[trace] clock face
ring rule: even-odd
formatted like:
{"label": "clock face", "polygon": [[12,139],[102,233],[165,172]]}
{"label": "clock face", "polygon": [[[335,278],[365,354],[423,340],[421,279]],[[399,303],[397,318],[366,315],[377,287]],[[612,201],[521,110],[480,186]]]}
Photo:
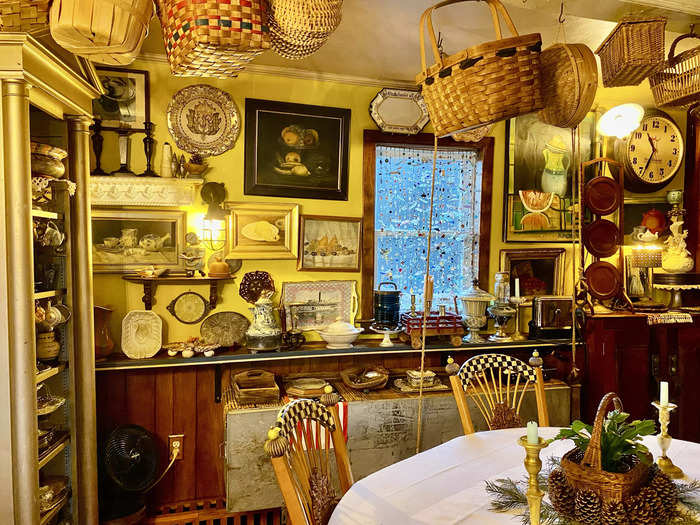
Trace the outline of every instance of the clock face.
{"label": "clock face", "polygon": [[653,115],[643,119],[641,125],[630,135],[627,145],[627,166],[637,180],[643,183],[654,185],[667,182],[675,175],[679,168],[683,158],[683,140],[679,129],[671,119],[665,116]]}

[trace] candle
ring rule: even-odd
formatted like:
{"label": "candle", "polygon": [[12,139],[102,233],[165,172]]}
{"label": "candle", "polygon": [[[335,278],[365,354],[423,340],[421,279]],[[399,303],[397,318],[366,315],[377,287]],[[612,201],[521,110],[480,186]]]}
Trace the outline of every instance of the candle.
{"label": "candle", "polygon": [[668,405],[669,400],[668,395],[668,382],[664,381],[660,381],[660,405],[664,406]]}
{"label": "candle", "polygon": [[424,301],[432,301],[433,297],[433,277],[430,275],[426,275],[424,286]]}
{"label": "candle", "polygon": [[527,443],[531,445],[535,445],[539,443],[538,429],[538,425],[536,421],[531,421],[527,423]]}
{"label": "candle", "polygon": [[515,297],[518,298],[520,297],[520,285],[519,278],[516,278],[515,281]]}

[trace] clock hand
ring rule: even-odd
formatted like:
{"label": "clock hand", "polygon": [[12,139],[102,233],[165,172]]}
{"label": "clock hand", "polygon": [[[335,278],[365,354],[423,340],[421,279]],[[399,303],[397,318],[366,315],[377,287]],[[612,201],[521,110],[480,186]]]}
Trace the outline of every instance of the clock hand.
{"label": "clock hand", "polygon": [[652,149],[652,154],[650,155],[654,156],[653,155],[656,151],[656,149],[653,140],[650,135],[651,134],[647,133],[647,136]]}
{"label": "clock hand", "polygon": [[646,171],[652,159],[653,155],[654,152],[652,150],[652,153],[646,163],[643,170],[640,175],[643,175]]}

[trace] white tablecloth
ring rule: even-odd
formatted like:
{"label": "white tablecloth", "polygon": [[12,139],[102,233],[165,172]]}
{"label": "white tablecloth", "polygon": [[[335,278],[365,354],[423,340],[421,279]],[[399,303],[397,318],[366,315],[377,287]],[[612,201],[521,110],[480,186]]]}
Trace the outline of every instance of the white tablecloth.
{"label": "white tablecloth", "polygon": [[[439,525],[464,524],[485,525],[518,523],[512,514],[500,514],[489,511],[490,499],[485,490],[484,481],[502,478],[520,479],[526,475],[523,463],[525,450],[515,441],[525,433],[525,429],[511,429],[499,431],[480,432],[467,436],[462,436],[385,468],[355,483],[338,504],[328,525]],[[700,444],[674,440],[669,451],[669,455],[688,477],[700,478]],[[570,440],[554,442],[542,451],[543,466],[549,456],[561,456],[573,446]],[[655,456],[660,453],[654,436],[645,438],[644,442]],[[542,428],[539,435],[546,438],[553,437],[559,430],[554,428]]]}

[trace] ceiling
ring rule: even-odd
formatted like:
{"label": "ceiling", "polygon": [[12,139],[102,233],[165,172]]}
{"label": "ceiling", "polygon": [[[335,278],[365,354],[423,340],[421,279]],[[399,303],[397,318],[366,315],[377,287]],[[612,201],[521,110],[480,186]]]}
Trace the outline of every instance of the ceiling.
{"label": "ceiling", "polygon": [[[435,2],[428,0],[344,0],[343,21],[323,48],[309,58],[298,61],[284,59],[272,52],[263,53],[253,64],[299,69],[316,72],[380,80],[388,84],[411,83],[421,68],[419,46],[418,22],[423,11]],[[588,0],[565,0],[563,34],[559,28],[558,18],[561,4],[559,0],[503,0],[520,34],[539,32],[545,47],[565,37],[567,42],[585,43],[594,51],[615,25],[615,21],[627,13],[661,15],[668,16],[667,29],[686,33],[690,23],[700,23],[698,0],[607,0],[599,2]],[[445,50],[448,54],[496,38],[489,9],[482,3],[466,3],[444,7],[436,11],[433,19],[436,30],[443,36]],[[155,17],[142,50],[145,59],[164,55],[161,29]],[[678,33],[670,32],[666,34],[667,48]],[[432,54],[427,47],[428,62],[432,64]],[[644,2],[644,6],[629,1]],[[504,36],[508,33],[504,25]]]}

